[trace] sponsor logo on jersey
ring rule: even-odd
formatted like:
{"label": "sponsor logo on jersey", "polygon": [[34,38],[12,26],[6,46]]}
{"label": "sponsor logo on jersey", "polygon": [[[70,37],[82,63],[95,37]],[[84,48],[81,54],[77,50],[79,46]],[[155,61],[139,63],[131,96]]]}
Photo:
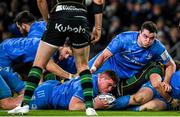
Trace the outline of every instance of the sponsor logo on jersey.
{"label": "sponsor logo on jersey", "polygon": [[82,8],[77,8],[76,6],[70,5],[72,6],[66,5],[58,5],[56,8],[56,12],[59,11],[82,11],[86,12],[86,10]]}

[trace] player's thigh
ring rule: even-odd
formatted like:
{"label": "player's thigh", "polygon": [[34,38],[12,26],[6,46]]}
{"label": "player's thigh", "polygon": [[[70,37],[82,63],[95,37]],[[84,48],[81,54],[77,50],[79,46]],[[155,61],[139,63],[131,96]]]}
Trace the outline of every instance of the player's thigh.
{"label": "player's thigh", "polygon": [[156,111],[165,110],[167,106],[165,102],[161,100],[156,98],[157,99],[154,99],[148,102],[143,105],[140,106],[140,111],[147,110],[151,110]]}
{"label": "player's thigh", "polygon": [[6,82],[8,86],[9,86],[11,90],[17,93],[18,93],[24,89],[25,87],[25,85],[24,80],[23,82],[20,78],[20,75],[18,73],[14,72],[13,72],[12,68],[8,67],[2,69],[1,68],[0,73],[2,77]]}
{"label": "player's thigh", "polygon": [[13,96],[12,95],[11,90],[6,82],[2,77],[0,74],[0,100],[4,99],[5,98]]}
{"label": "player's thigh", "polygon": [[85,46],[87,47],[79,48],[80,49],[73,48],[73,52],[75,59],[75,61],[78,73],[86,69],[89,69],[88,64],[89,56],[90,46]]}
{"label": "player's thigh", "polygon": [[35,66],[44,67],[44,69],[49,59],[55,51],[56,49],[57,51],[57,47],[49,45],[49,44],[43,41],[40,41],[37,52],[34,63],[33,62],[33,66]]}

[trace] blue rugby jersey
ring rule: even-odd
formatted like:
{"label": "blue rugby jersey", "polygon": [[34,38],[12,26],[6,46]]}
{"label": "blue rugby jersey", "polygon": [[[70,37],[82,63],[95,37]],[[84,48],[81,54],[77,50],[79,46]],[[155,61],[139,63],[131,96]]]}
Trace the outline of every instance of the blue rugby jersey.
{"label": "blue rugby jersey", "polygon": [[107,49],[114,55],[108,59],[109,62],[113,70],[118,74],[120,78],[129,78],[140,71],[145,65],[151,61],[159,61],[163,63],[164,64],[166,64],[170,59],[171,58],[167,51],[163,45],[159,40],[155,39],[154,43],[148,48],[143,48],[138,45],[137,40],[139,33],[140,32],[125,32],[116,36],[110,43],[107,47]]}
{"label": "blue rugby jersey", "polygon": [[7,39],[0,44],[0,66],[2,67],[6,67],[11,66],[12,62],[33,62],[36,54],[37,48],[43,33],[45,30],[45,22],[41,21],[39,22],[34,22],[31,27],[27,37],[13,38]]}
{"label": "blue rugby jersey", "polygon": [[[53,108],[58,109],[68,109],[71,98],[74,96],[82,100],[83,102],[84,100],[83,91],[81,86],[80,79],[81,78],[77,77],[60,85],[54,87],[53,90],[52,95],[50,101],[50,102],[53,107]],[[93,86],[94,96],[95,98],[98,94],[98,75],[94,75],[92,76],[93,80]]]}
{"label": "blue rugby jersey", "polygon": [[180,70],[177,71],[173,74],[171,79],[170,84],[172,88],[172,92],[171,90],[170,94],[173,98],[180,99]]}

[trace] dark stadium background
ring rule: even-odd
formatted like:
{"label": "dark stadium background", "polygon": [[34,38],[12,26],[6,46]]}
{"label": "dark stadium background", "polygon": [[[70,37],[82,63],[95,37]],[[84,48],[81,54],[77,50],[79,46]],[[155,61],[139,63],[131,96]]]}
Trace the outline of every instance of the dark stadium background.
{"label": "dark stadium background", "polygon": [[[178,27],[180,19],[180,0],[105,0],[106,2],[104,9],[103,30],[101,39],[96,45],[92,45],[91,50],[91,57],[101,50],[106,47],[106,46],[115,35],[123,31],[131,30],[131,31],[135,30],[139,30],[139,26],[146,20],[151,20],[158,24],[157,25],[159,29],[158,38],[163,42],[174,59],[180,60],[180,31]],[[0,41],[10,37],[16,37],[20,36],[13,22],[14,17],[15,18],[16,14],[23,10],[29,10],[35,15],[37,19],[40,19],[41,17],[40,13],[37,7],[36,0],[0,0]],[[91,27],[92,28],[94,19],[93,15],[90,11],[88,14]],[[91,0],[87,0],[88,4],[88,10],[91,11],[91,3],[90,5]]]}

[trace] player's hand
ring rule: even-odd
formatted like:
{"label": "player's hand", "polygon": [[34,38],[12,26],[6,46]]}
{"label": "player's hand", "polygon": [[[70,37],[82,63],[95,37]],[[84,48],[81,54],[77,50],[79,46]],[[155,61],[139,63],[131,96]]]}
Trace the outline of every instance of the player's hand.
{"label": "player's hand", "polygon": [[180,105],[180,100],[176,99],[173,99],[171,103],[171,105],[174,109],[175,108]]}
{"label": "player's hand", "polygon": [[98,95],[94,100],[94,108],[97,109],[105,109],[109,107],[108,101],[106,100],[100,100],[98,97]]}
{"label": "player's hand", "polygon": [[95,71],[98,69],[94,66],[92,66],[90,70],[90,71],[92,74],[96,72]]}
{"label": "player's hand", "polygon": [[172,88],[169,83],[163,81],[162,84],[161,84],[164,89],[164,91],[169,92],[173,89]]}
{"label": "player's hand", "polygon": [[91,43],[96,43],[98,40],[99,42],[99,40],[101,36],[101,28],[98,28],[94,27],[91,35]]}

